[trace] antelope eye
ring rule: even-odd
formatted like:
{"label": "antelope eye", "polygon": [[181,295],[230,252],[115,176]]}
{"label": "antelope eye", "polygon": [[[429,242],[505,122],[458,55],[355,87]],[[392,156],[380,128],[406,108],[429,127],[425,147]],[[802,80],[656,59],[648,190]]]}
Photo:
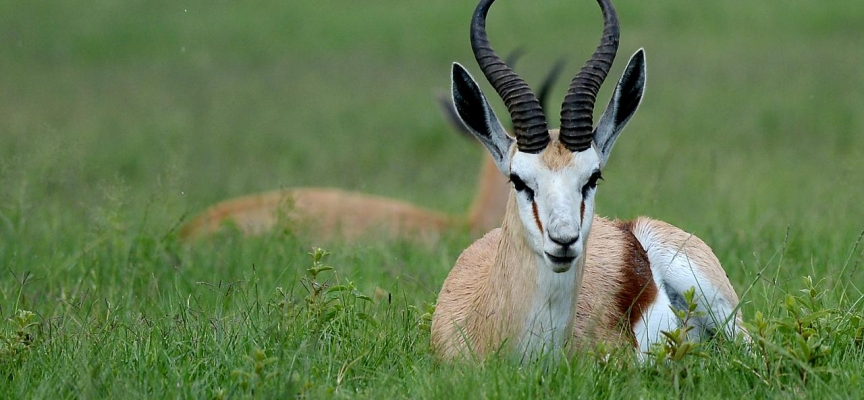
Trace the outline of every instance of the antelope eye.
{"label": "antelope eye", "polygon": [[512,174],[511,173],[510,179],[515,189],[516,190],[521,192],[527,189],[527,187],[525,184],[518,175]]}
{"label": "antelope eye", "polygon": [[512,174],[510,176],[510,180],[513,184],[514,188],[517,192],[526,193],[529,199],[529,200],[533,201],[534,195],[534,191],[527,186],[521,178],[518,175]]}
{"label": "antelope eye", "polygon": [[598,181],[603,179],[600,170],[594,172],[591,176],[588,181],[582,189],[582,193],[583,197],[587,197],[589,191],[596,188],[598,184]]}

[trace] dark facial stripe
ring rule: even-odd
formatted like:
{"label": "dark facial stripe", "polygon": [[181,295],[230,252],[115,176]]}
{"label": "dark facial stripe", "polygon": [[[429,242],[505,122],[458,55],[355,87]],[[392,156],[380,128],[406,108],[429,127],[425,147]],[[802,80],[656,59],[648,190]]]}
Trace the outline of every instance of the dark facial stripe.
{"label": "dark facial stripe", "polygon": [[622,245],[623,249],[624,263],[619,275],[620,284],[618,292],[614,294],[614,303],[620,315],[630,317],[621,322],[629,322],[627,331],[632,340],[633,345],[638,346],[632,330],[633,325],[639,321],[647,307],[655,301],[658,289],[652,277],[649,260],[646,252],[632,232],[633,222],[627,221],[616,224],[625,234],[625,241]]}
{"label": "dark facial stripe", "polygon": [[537,206],[536,202],[532,202],[533,215],[536,223],[542,235],[543,231],[543,226],[539,218]]}
{"label": "dark facial stripe", "polygon": [[584,223],[585,205],[584,199],[583,199],[580,206],[580,218],[583,223]]}

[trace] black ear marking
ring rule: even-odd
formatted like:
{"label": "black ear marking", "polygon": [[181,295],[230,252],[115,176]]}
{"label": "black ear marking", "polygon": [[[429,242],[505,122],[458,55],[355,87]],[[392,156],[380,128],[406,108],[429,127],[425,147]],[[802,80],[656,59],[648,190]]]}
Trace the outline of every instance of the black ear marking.
{"label": "black ear marking", "polygon": [[639,49],[630,59],[616,86],[613,96],[595,128],[593,138],[601,156],[601,164],[605,164],[618,137],[626,125],[635,113],[641,103],[645,88],[646,70],[645,53],[643,49]]}
{"label": "black ear marking", "polygon": [[451,99],[451,96],[443,93],[437,94],[437,101],[441,109],[445,119],[457,133],[472,140],[477,140],[470,131],[463,123]]}
{"label": "black ear marking", "polygon": [[625,71],[619,84],[620,92],[620,101],[616,110],[614,121],[616,125],[620,125],[626,122],[628,118],[632,115],[638,107],[641,101],[645,83],[645,75],[643,72],[645,69],[645,54],[643,49],[639,49],[633,56]]}
{"label": "black ear marking", "polygon": [[[463,135],[472,139],[476,139],[473,134],[463,123],[453,102],[450,95],[443,94],[438,94],[437,99],[445,118],[459,134]],[[525,51],[523,47],[517,47],[506,57],[505,64],[512,66],[524,55]],[[554,81],[561,69],[563,62],[562,58],[549,75],[544,82],[544,85],[552,86],[550,80]],[[545,101],[541,92],[540,102]]]}
{"label": "black ear marking", "polygon": [[489,130],[487,126],[484,105],[483,107],[484,99],[482,93],[466,70],[460,64],[454,63],[452,69],[453,95],[454,105],[459,116],[466,125],[475,132],[487,136],[489,135]]}
{"label": "black ear marking", "polygon": [[500,131],[501,138],[492,137],[496,134],[492,124],[500,124],[488,104],[484,96],[474,80],[466,70],[459,63],[454,63],[451,71],[453,104],[459,117],[471,132],[485,145],[498,164],[505,158],[505,153],[509,143],[499,143],[502,139],[507,140],[506,134]]}

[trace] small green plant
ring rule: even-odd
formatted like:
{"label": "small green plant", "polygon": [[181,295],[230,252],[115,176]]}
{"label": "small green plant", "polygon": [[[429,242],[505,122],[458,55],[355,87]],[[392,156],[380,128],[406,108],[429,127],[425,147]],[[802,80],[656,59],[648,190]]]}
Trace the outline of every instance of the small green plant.
{"label": "small green plant", "polygon": [[653,360],[659,373],[667,375],[671,380],[676,391],[680,393],[682,381],[686,380],[692,383],[698,378],[698,369],[693,368],[693,364],[688,361],[694,358],[707,358],[708,356],[702,349],[703,343],[694,341],[690,337],[690,333],[694,328],[691,323],[692,319],[704,316],[703,312],[698,310],[698,300],[695,293],[695,288],[691,288],[682,294],[685,301],[685,309],[670,308],[680,321],[679,327],[671,331],[660,331],[664,337],[664,342],[653,344],[648,353],[649,359]]}
{"label": "small green plant", "polygon": [[749,322],[745,322],[745,326],[754,340],[764,364],[766,375],[770,375],[772,369],[771,358],[769,357],[768,340],[767,340],[777,327],[777,325],[773,320],[766,318],[761,311],[756,311],[753,321]]}
{"label": "small green plant", "polygon": [[787,293],[784,304],[785,316],[779,319],[779,328],[781,332],[787,333],[784,345],[797,359],[809,365],[814,366],[820,365],[822,360],[831,352],[830,346],[824,344],[824,339],[830,336],[832,332],[828,331],[829,321],[832,313],[830,309],[825,308],[822,303],[824,292],[818,289],[818,283],[814,283],[810,276],[803,277],[804,288],[800,290],[801,295],[795,296]]}
{"label": "small green plant", "polygon": [[864,331],[861,307],[862,297],[848,306],[838,307],[826,304],[827,290],[820,288],[821,282],[815,281],[810,275],[801,279],[803,286],[800,290],[787,292],[778,304],[774,313],[766,314],[757,311],[753,319],[745,324],[752,338],[758,361],[751,369],[766,385],[780,384],[798,390],[815,382],[824,385],[828,379],[850,373],[849,370],[838,369],[833,366],[837,361],[861,353],[862,335]]}
{"label": "small green plant", "polygon": [[683,293],[686,309],[677,309],[671,306],[670,307],[681,323],[679,327],[671,331],[661,331],[664,337],[664,343],[655,343],[649,352],[652,357],[657,363],[668,362],[680,362],[689,356],[706,357],[708,355],[701,350],[701,344],[690,339],[689,334],[694,328],[691,324],[692,319],[704,316],[704,312],[698,310],[698,303],[695,293],[695,288],[691,288]]}
{"label": "small green plant", "polygon": [[[245,357],[248,362],[247,369],[239,369],[232,371],[232,377],[238,379],[240,387],[245,390],[250,390],[253,395],[268,380],[277,375],[281,371],[271,371],[269,366],[279,359],[275,357],[268,357],[265,351],[261,349],[255,349],[252,354]],[[220,394],[224,395],[224,393],[217,393],[217,398]]]}
{"label": "small green plant", "polygon": [[29,353],[34,342],[34,334],[31,329],[39,323],[34,322],[36,316],[33,312],[26,310],[18,310],[15,316],[9,319],[14,331],[10,333],[3,333],[0,345],[0,366],[17,365],[25,359]]}
{"label": "small green plant", "polygon": [[312,264],[307,270],[308,275],[301,278],[300,282],[306,290],[307,294],[304,298],[307,312],[311,314],[315,317],[320,317],[326,310],[329,304],[334,299],[326,295],[330,285],[325,281],[321,281],[319,276],[324,272],[333,271],[332,267],[324,264],[324,259],[331,254],[322,248],[313,248],[309,254],[312,259]]}
{"label": "small green plant", "polygon": [[[331,254],[322,248],[314,248],[309,254],[312,259],[312,266],[307,269],[308,276],[302,278],[301,283],[307,292],[305,299],[306,309],[313,317],[326,320],[331,319],[339,311],[350,308],[358,318],[371,321],[369,315],[355,308],[356,300],[372,302],[372,298],[358,291],[353,282],[339,283],[335,276],[335,271],[333,267],[324,264],[324,259]],[[321,274],[325,272],[333,272],[333,282],[321,279]]]}
{"label": "small green plant", "polygon": [[315,247],[309,254],[312,258],[313,263],[311,267],[307,269],[307,273],[308,272],[312,280],[316,280],[318,276],[321,272],[327,271],[331,271],[334,269],[332,267],[324,265],[324,258],[332,254],[321,248]]}
{"label": "small green plant", "polygon": [[420,307],[414,306],[409,306],[410,309],[420,316],[417,323],[418,328],[424,331],[429,332],[431,329],[431,325],[434,312],[435,312],[436,304],[435,302],[428,302],[424,301],[421,309]]}
{"label": "small green plant", "polygon": [[276,296],[272,298],[268,301],[268,305],[270,309],[275,311],[284,316],[288,316],[294,308],[295,302],[292,300],[290,292],[286,292],[284,288],[280,286],[275,288],[276,292]]}

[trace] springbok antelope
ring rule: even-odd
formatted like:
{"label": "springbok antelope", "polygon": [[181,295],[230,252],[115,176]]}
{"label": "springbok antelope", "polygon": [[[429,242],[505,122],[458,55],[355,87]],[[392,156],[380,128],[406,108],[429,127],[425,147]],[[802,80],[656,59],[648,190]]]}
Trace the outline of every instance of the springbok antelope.
{"label": "springbok antelope", "polygon": [[371,236],[392,239],[399,238],[416,239],[420,242],[433,243],[445,232],[467,227],[474,235],[478,236],[498,226],[504,213],[510,184],[497,172],[497,168],[491,160],[486,160],[481,168],[475,197],[467,215],[451,215],[439,212],[394,199],[333,188],[292,188],[250,195],[224,201],[208,208],[180,228],[180,238],[189,241],[213,235],[227,225],[233,225],[243,234],[249,236],[265,233],[281,225],[301,228],[315,240],[325,240],[337,238],[353,241],[365,236]]}
{"label": "springbok antelope", "polygon": [[703,241],[667,223],[642,217],[632,221],[609,220],[594,215],[596,187],[615,141],[640,104],[645,86],[645,54],[641,48],[632,56],[597,126],[593,128],[593,108],[597,93],[617,53],[619,30],[617,15],[609,0],[598,0],[605,21],[601,44],[571,83],[562,106],[560,130],[548,130],[544,111],[527,84],[502,61],[491,48],[486,33],[486,16],[493,0],[481,0],[472,17],[470,34],[472,50],[483,74],[507,106],[515,131],[515,141],[507,135],[475,80],[459,63],[452,64],[452,96],[461,120],[490,152],[500,172],[511,179],[512,188],[502,226],[479,239],[461,254],[440,290],[431,328],[431,346],[442,359],[487,355],[505,349],[524,361],[572,342],[581,345],[608,342],[633,346],[643,352],[663,337],[660,330],[671,330],[680,323],[672,308],[684,307],[684,292],[694,287],[701,316],[692,319],[691,338],[701,339],[719,332],[731,335],[740,332],[740,312],[736,313],[738,298],[713,252]]}
{"label": "springbok antelope", "polygon": [[[377,237],[418,239],[422,242],[433,242],[444,232],[466,227],[477,237],[499,226],[505,212],[510,186],[508,180],[500,174],[494,160],[486,156],[479,172],[474,200],[466,215],[449,215],[392,199],[332,188],[295,188],[255,194],[224,201],[212,206],[181,227],[179,236],[186,241],[214,234],[227,224],[232,224],[244,235],[255,235],[270,231],[281,223],[299,224],[316,239],[325,240],[338,237],[349,241],[373,234]],[[446,119],[455,130],[474,139],[461,122],[449,97],[445,100],[439,99]],[[542,81],[538,99],[545,103],[551,87],[564,64],[559,60]],[[511,64],[517,60],[522,51],[517,50],[507,58]]]}

